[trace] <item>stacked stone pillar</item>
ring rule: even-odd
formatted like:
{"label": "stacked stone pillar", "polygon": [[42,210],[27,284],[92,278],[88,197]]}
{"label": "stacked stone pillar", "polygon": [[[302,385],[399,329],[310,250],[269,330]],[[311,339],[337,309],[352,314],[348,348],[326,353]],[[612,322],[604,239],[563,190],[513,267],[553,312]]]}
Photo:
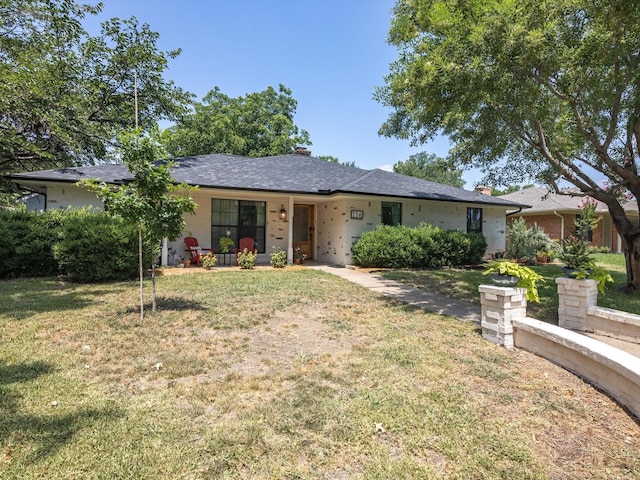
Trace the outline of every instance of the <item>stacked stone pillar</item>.
{"label": "stacked stone pillar", "polygon": [[482,335],[485,339],[503,346],[510,348],[514,346],[512,321],[524,318],[526,317],[526,288],[510,287],[502,287],[487,285],[480,285],[479,289],[481,300],[481,321]]}
{"label": "stacked stone pillar", "polygon": [[588,308],[597,305],[598,290],[596,281],[591,279],[576,279],[565,277],[558,277],[555,281],[558,287],[559,309],[558,307],[559,326],[565,328],[580,331],[588,331]]}

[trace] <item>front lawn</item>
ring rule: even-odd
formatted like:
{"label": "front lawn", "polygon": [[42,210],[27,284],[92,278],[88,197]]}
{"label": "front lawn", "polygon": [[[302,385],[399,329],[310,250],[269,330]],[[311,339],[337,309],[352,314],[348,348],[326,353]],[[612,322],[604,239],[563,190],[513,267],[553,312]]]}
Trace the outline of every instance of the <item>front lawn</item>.
{"label": "front lawn", "polygon": [[124,478],[165,479],[227,478],[384,479],[396,478],[523,479],[572,478],[640,478],[640,426],[613,401],[569,373],[525,351],[505,349],[483,340],[476,325],[414,309],[322,272],[290,268],[279,270],[189,272],[159,277],[159,311],[140,321],[136,308],[138,292],[136,282],[92,285],[63,284],[53,279],[0,281],[0,479]]}
{"label": "front lawn", "polygon": [[[438,270],[387,270],[379,272],[386,278],[417,287],[423,289],[479,304],[480,300],[478,286],[482,284],[491,284],[490,280],[482,274],[484,267],[471,269],[457,268]],[[628,294],[621,289],[626,283],[626,277],[624,259],[622,254],[596,254],[595,257],[598,264],[609,271],[614,279],[613,283],[607,283],[605,295],[599,295],[598,302],[599,306],[622,310],[634,313],[640,313],[640,294]],[[546,280],[539,287],[541,303],[528,302],[527,307],[528,316],[544,321],[557,324],[558,297],[555,279],[563,275],[560,262],[551,264],[537,265],[530,267]]]}

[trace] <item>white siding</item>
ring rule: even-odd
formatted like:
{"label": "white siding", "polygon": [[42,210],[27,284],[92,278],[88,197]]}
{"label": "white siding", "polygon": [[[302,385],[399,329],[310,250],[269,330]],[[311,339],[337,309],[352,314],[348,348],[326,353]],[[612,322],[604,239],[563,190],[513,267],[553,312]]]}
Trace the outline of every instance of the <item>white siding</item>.
{"label": "white siding", "polygon": [[85,188],[72,184],[53,184],[47,186],[47,209],[53,209],[80,208],[90,206],[102,210],[104,207],[103,202],[99,200],[96,196]]}

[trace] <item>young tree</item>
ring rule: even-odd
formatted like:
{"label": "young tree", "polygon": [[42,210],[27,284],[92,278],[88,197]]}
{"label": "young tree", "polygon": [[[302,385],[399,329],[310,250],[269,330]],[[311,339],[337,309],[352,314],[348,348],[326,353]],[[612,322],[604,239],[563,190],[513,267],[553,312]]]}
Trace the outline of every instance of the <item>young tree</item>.
{"label": "young tree", "polygon": [[576,186],[580,192],[606,204],[621,238],[626,260],[628,286],[640,290],[640,228],[625,212],[622,205],[629,194],[640,211],[640,179],[638,172],[640,143],[640,3],[634,0],[613,0],[605,2],[586,0],[539,0],[466,2],[402,0],[395,7],[388,41],[400,49],[400,56],[393,64],[385,86],[376,91],[377,99],[394,110],[381,129],[381,134],[412,139],[413,144],[420,144],[440,132],[448,135],[455,145],[451,153],[459,166],[473,165],[483,168],[487,174],[486,183],[507,185],[529,180],[548,185],[559,194],[558,182],[563,180]]}
{"label": "young tree", "polygon": [[464,188],[465,182],[462,178],[462,170],[453,167],[451,163],[441,158],[434,154],[429,154],[426,152],[421,152],[410,156],[406,161],[399,161],[393,167],[393,172],[427,180],[460,188]]}
{"label": "young tree", "polygon": [[248,94],[244,97],[232,98],[223,94],[217,86],[205,96],[202,102],[195,103],[193,111],[180,119],[175,126],[170,127],[163,131],[161,140],[166,150],[175,157],[216,153],[223,153],[257,157],[286,154],[291,153],[297,145],[311,145],[308,132],[298,129],[293,120],[298,103],[291,95],[292,91],[280,84],[278,92],[271,85],[265,91]]}
{"label": "young tree", "polygon": [[118,187],[91,180],[79,182],[104,201],[108,211],[138,225],[139,239],[140,307],[141,318],[144,318],[143,275],[144,271],[142,261],[144,244],[151,244],[152,272],[152,310],[156,311],[156,290],[155,273],[156,263],[163,238],[174,240],[180,236],[185,226],[184,214],[195,212],[196,204],[190,196],[196,188],[183,183],[176,185],[171,176],[172,161],[158,161],[163,152],[149,136],[141,136],[139,131],[129,135],[123,135],[121,143],[121,152],[122,158],[133,178],[130,182]]}
{"label": "young tree", "polygon": [[[170,59],[176,57],[180,51],[160,52],[157,47],[158,34],[150,30],[149,25],[139,25],[135,17],[128,20],[112,19],[103,23],[100,35],[93,37],[88,35],[82,25],[85,16],[99,13],[102,6],[79,5],[73,0],[0,0],[0,126],[0,175],[18,172],[93,163],[105,159],[116,145],[117,132],[134,125],[134,75],[138,78],[139,125],[145,130],[151,128],[158,119],[173,119],[184,113],[191,96],[161,77]],[[0,192],[9,190],[9,185],[5,183],[0,186]]]}

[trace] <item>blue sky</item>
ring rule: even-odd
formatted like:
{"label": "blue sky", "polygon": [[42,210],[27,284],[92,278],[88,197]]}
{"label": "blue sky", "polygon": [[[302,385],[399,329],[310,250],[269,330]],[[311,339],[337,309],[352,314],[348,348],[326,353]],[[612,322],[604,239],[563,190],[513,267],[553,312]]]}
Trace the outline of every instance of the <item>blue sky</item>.
{"label": "blue sky", "polygon": [[[446,157],[449,146],[447,139],[442,138],[421,147],[410,147],[408,141],[380,137],[377,132],[390,112],[372,98],[375,86],[381,86],[397,53],[386,41],[394,0],[103,0],[104,8],[98,19],[137,17],[140,23],[148,23],[152,29],[160,34],[158,45],[161,50],[183,49],[181,55],[171,62],[165,76],[181,87],[195,94],[198,100],[217,85],[224,94],[235,97],[283,84],[290,89],[298,104],[295,122],[298,127],[309,131],[312,143],[310,149],[313,155],[332,155],[343,161],[354,161],[360,168],[387,168],[421,150]],[[464,177],[468,190],[480,179],[478,173],[466,172]],[[87,22],[90,33],[97,33],[91,25]]]}

